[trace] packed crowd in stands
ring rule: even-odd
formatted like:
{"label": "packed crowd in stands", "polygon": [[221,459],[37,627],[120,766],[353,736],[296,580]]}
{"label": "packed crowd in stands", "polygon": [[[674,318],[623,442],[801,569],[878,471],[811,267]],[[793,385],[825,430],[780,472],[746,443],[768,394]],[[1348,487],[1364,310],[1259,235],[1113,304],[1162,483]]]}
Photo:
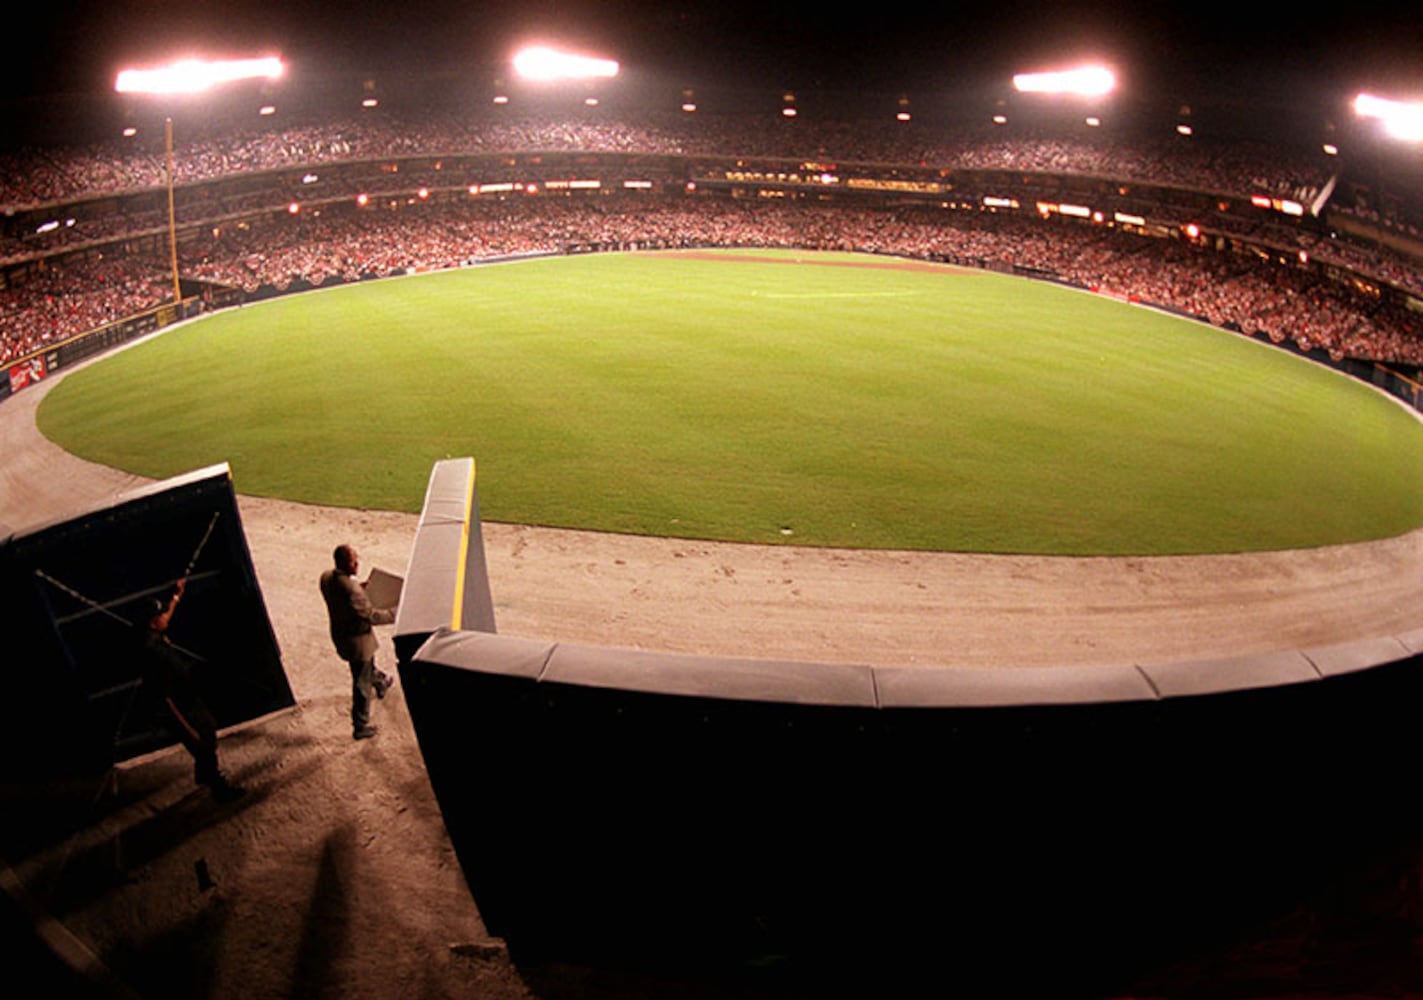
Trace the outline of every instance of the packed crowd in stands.
{"label": "packed crowd in stands", "polygon": [[[175,151],[175,181],[179,184],[280,167],[431,153],[522,151],[631,152],[814,159],[870,163],[925,164],[946,169],[1002,169],[1072,173],[1165,184],[1242,195],[1262,193],[1311,202],[1339,166],[1322,153],[1289,152],[1274,144],[1184,138],[1173,134],[1149,140],[1088,130],[1074,138],[1051,137],[995,126],[938,128],[911,122],[832,122],[764,115],[646,114],[635,120],[589,117],[585,120],[431,115],[421,120],[393,119],[374,112],[345,122],[293,125],[206,137],[199,133],[180,141]],[[0,206],[7,208],[72,201],[86,196],[150,188],[166,183],[166,157],[157,137],[138,136],[83,148],[33,150],[0,157]]]}
{"label": "packed crowd in stands", "polygon": [[[1110,228],[925,208],[877,209],[633,196],[570,198],[546,197],[470,201],[457,206],[421,204],[398,211],[309,213],[261,227],[220,226],[182,247],[183,276],[250,292],[457,266],[492,257],[596,249],[605,250],[721,246],[860,250],[984,267],[1028,269],[1085,287],[1186,312],[1218,325],[1329,352],[1330,356],[1374,359],[1411,367],[1423,364],[1423,317],[1379,302],[1314,272],[1205,249],[1183,241],[1134,236]],[[162,301],[169,295],[166,260],[110,253],[101,260],[49,268],[32,281],[0,292],[0,357],[6,360]]]}
{"label": "packed crowd in stands", "polygon": [[171,278],[153,261],[112,255],[98,260],[76,261],[30,274],[23,283],[0,291],[0,364],[75,335],[133,315],[172,298]]}
{"label": "packed crowd in stands", "polygon": [[[183,130],[192,136],[177,147],[175,163],[185,218],[214,219],[271,208],[275,192],[261,189],[218,195],[195,182],[295,165],[316,165],[425,153],[549,150],[768,156],[966,168],[1058,173],[1150,182],[1239,195],[1267,193],[1311,204],[1328,186],[1340,163],[1320,152],[1288,151],[1275,144],[1113,134],[1083,126],[1073,138],[1034,134],[1020,127],[956,126],[951,130],[912,122],[830,122],[756,115],[646,113],[634,120],[590,114],[586,119],[429,114],[417,119],[372,112],[353,119],[207,135],[201,125]],[[153,189],[165,183],[166,157],[153,136],[139,136],[81,149],[46,149],[0,156],[0,204],[10,212],[33,204],[54,204],[57,215],[46,231],[0,235],[0,262],[22,260],[167,225],[163,207],[155,201],[146,216],[132,211],[67,218],[61,204],[90,195]],[[1301,252],[1423,295],[1423,268],[1381,244],[1369,249],[1302,231],[1294,237]],[[1340,211],[1365,212],[1355,197],[1339,197]],[[1415,230],[1398,219],[1388,230],[1410,234]],[[1218,229],[1243,224],[1223,217],[1212,222]]]}
{"label": "packed crowd in stands", "polygon": [[[1217,324],[1344,355],[1423,365],[1420,319],[1309,271],[1196,247],[1181,241],[1133,237],[1112,229],[925,208],[876,209],[697,200],[533,199],[416,206],[383,212],[324,211],[246,225],[220,221],[272,208],[273,191],[260,187],[235,193],[192,185],[184,190],[184,211],[214,222],[201,236],[184,241],[183,276],[251,293],[465,264],[504,255],[655,246],[787,246],[862,250],[1001,268],[1016,267],[1186,312]],[[242,133],[207,134],[196,124],[175,152],[178,184],[288,167],[432,153],[519,151],[592,151],[759,157],[1074,174],[1232,194],[1268,193],[1309,203],[1328,188],[1338,164],[1321,153],[1292,152],[1270,144],[1119,136],[1085,128],[1072,139],[992,126],[945,129],[913,122],[838,122],[764,115],[645,114],[631,120],[600,115],[552,118],[434,113],[415,119],[374,112],[350,120],[288,124]],[[7,360],[160,303],[169,293],[168,262],[111,247],[100,256],[52,261],[0,291],[0,359]],[[166,157],[150,136],[79,149],[34,150],[0,156],[0,204],[10,211],[37,204],[59,205],[93,195],[156,189],[165,181]],[[75,223],[57,211],[53,231],[4,239],[0,260],[33,259],[72,245],[164,229],[167,217],[156,201],[148,216],[130,212]],[[1302,229],[1291,235],[1296,253],[1423,294],[1423,267],[1382,245],[1362,246]]]}

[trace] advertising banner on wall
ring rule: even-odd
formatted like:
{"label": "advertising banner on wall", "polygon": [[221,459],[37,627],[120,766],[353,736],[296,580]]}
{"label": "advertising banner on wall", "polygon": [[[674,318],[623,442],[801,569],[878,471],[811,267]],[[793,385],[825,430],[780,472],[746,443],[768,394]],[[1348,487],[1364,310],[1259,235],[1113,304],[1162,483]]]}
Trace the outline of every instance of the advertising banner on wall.
{"label": "advertising banner on wall", "polygon": [[47,373],[43,356],[34,356],[9,367],[9,387],[11,393],[17,392],[26,387],[43,379]]}

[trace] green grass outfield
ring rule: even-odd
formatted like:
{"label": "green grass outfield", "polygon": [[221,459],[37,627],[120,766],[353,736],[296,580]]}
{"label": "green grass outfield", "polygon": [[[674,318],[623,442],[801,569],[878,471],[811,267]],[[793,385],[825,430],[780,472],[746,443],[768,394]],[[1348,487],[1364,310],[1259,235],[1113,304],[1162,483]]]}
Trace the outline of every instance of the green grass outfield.
{"label": "green grass outfield", "polygon": [[487,520],[714,539],[954,551],[1127,554],[1268,550],[1389,537],[1423,525],[1423,428],[1406,409],[1331,371],[1238,336],[1068,289],[995,275],[846,255],[722,253],[588,256],[530,261],[371,283],[274,300],[211,316],[76,372],[54,388],[38,411],[41,430],[74,454],[156,478],[227,460],[243,493],[338,505],[417,511],[433,461],[471,454],[478,460],[481,508]]}

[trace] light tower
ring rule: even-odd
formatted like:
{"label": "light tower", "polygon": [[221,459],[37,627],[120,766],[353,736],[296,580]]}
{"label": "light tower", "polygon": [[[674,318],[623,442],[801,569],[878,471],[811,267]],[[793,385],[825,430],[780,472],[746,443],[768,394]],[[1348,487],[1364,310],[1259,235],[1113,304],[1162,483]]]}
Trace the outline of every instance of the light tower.
{"label": "light tower", "polygon": [[[184,59],[156,68],[134,68],[122,70],[116,77],[115,88],[116,93],[156,96],[198,95],[224,83],[253,79],[278,79],[284,74],[285,66],[276,56],[234,60],[218,60]],[[178,261],[174,189],[173,121],[171,115],[165,117],[165,161],[170,259],[175,306],[182,301]]]}

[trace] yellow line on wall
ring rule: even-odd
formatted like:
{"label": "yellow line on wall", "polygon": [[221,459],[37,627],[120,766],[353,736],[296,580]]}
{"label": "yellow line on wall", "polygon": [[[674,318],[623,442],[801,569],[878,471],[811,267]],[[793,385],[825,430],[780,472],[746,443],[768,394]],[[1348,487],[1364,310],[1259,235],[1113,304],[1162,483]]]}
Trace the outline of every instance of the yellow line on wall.
{"label": "yellow line on wall", "polygon": [[453,604],[450,629],[457,631],[462,628],[462,612],[467,556],[469,544],[471,515],[475,483],[475,462],[471,458],[466,492],[461,539],[457,562]]}

